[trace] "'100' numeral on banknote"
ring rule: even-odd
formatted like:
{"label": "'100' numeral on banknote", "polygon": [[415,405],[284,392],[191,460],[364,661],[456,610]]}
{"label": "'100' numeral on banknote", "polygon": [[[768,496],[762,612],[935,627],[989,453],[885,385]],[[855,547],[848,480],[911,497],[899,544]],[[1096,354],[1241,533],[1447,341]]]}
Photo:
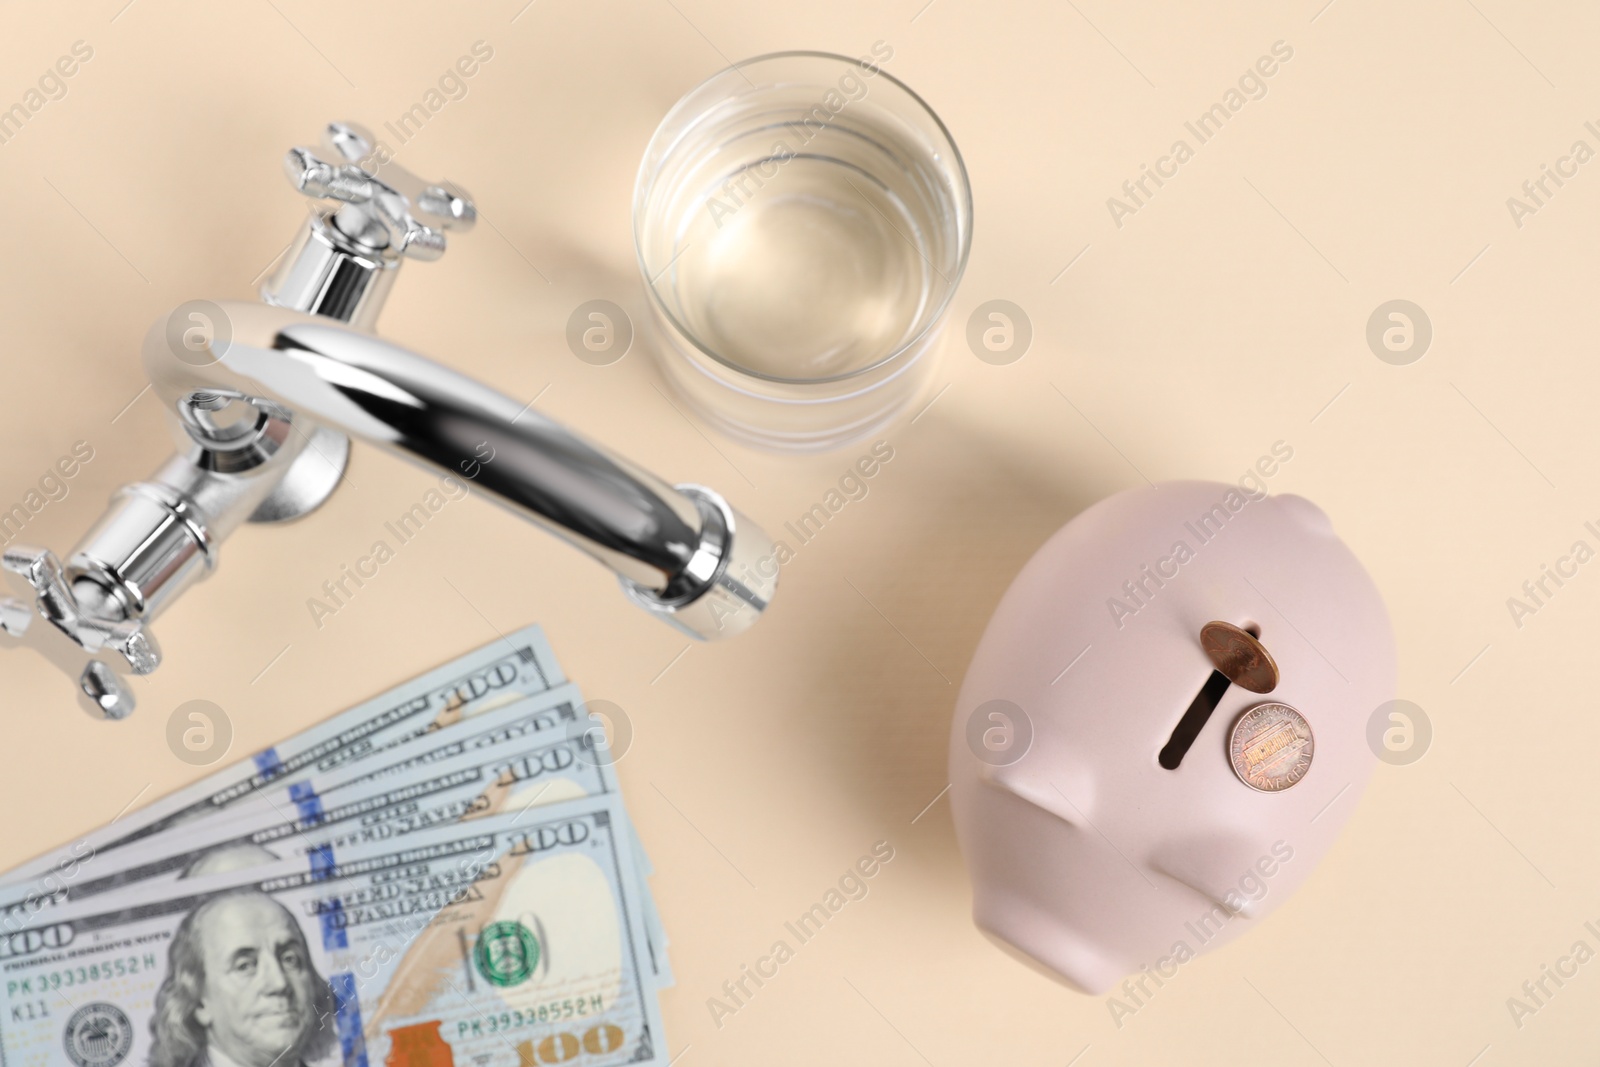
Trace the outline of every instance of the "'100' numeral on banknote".
{"label": "'100' numeral on banknote", "polygon": [[308,858],[179,882],[143,885],[115,899],[95,898],[49,910],[46,922],[0,941],[5,1000],[0,1049],[6,1067],[117,1067],[125,1061],[155,1067],[377,1067],[519,1067],[575,1061],[585,1064],[661,1063],[657,1010],[642,955],[644,931],[631,850],[618,797],[604,794],[426,831],[380,846],[315,852]]}
{"label": "'100' numeral on banknote", "polygon": [[223,810],[261,792],[337,766],[521,696],[540,693],[567,681],[539,627],[530,626],[347,710],[285,742],[213,774],[79,840],[71,846],[36,858],[5,875],[6,885],[27,880],[53,870],[61,877],[74,876],[101,854]]}

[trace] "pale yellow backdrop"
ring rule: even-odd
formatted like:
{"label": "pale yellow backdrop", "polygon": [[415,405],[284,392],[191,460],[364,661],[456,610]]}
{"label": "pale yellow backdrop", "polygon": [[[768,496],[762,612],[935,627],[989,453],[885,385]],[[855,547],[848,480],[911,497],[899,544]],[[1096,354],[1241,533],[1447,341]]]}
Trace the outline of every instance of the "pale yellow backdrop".
{"label": "pale yellow backdrop", "polygon": [[[1600,14],[1589,4],[1463,0],[1128,4],[669,0],[339,4],[294,0],[98,0],[0,9],[0,103],[9,106],[79,40],[94,54],[0,151],[1,504],[14,503],[80,438],[96,457],[30,525],[29,538],[65,552],[117,487],[154,469],[168,442],[135,354],[147,325],[186,298],[245,297],[306,216],[278,161],[332,118],[392,122],[480,40],[494,56],[399,154],[406,167],[468,187],[489,224],[452,243],[445,261],[407,267],[381,323],[382,333],[498,386],[675,480],[712,484],[772,530],[816,502],[861,450],[808,459],[776,458],[729,443],[675,411],[660,394],[629,237],[634,167],[655,125],[681,92],[733,59],[793,47],[862,54],[880,39],[895,49],[887,68],[927,97],[964,151],[976,197],[976,235],[931,408],[886,430],[895,459],[790,565],[769,619],[734,643],[700,648],[627,606],[602,569],[480,501],[454,506],[319,631],[304,602],[422,493],[429,476],[358,445],[348,485],[307,522],[241,531],[224,546],[221,570],[156,624],[168,656],[130,722],[94,723],[73,707],[66,682],[30,655],[4,657],[0,865],[20,860],[202,773],[168,752],[165,718],[183,700],[209,698],[232,717],[234,759],[508,629],[537,620],[585,694],[625,707],[637,732],[620,777],[650,854],[679,984],[663,995],[668,1042],[683,1066],[816,1064],[1578,1064],[1600,1059],[1600,963],[1590,963],[1519,1029],[1505,1003],[1600,919],[1595,642],[1600,633],[1600,564],[1591,564],[1518,629],[1505,603],[1600,518],[1595,332],[1600,162],[1587,163],[1519,220],[1506,201],[1600,127]],[[993,950],[974,930],[944,789],[947,719],[975,641],[1012,574],[1049,533],[1097,498],[1151,479],[1236,477],[1280,438],[1295,448],[1273,485],[1319,501],[1384,590],[1399,638],[1400,692],[1432,717],[1433,749],[1411,767],[1382,766],[1338,845],[1305,889],[1244,940],[1192,964],[1119,1029],[1104,1001],[1056,987]],[[850,905],[738,1014],[715,1027],[705,1002],[880,839],[896,850],[864,901]],[[1106,204],[1281,40],[1293,59],[1120,228]],[[634,351],[610,368],[580,363],[562,340],[569,312],[595,297],[620,302],[641,326]],[[1032,349],[1008,367],[978,361],[962,337],[972,309],[992,298],[1017,303],[1033,322]],[[1432,347],[1408,367],[1380,362],[1364,339],[1368,315],[1392,298],[1416,302],[1433,322]]]}

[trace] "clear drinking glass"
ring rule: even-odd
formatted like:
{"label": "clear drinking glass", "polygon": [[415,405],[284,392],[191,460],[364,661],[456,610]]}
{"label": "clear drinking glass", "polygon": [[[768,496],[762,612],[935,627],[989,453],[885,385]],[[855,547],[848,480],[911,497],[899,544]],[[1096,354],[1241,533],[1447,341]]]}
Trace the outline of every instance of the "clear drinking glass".
{"label": "clear drinking glass", "polygon": [[893,52],[881,44],[860,61],[821,52],[785,52],[746,60],[710,78],[684,96],[664,119],[646,150],[635,188],[633,225],[639,263],[664,343],[657,346],[666,378],[706,419],[730,435],[768,447],[815,452],[837,447],[878,430],[919,393],[933,375],[936,336],[968,260],[973,205],[966,170],[950,133],[924,101],[879,67]]}

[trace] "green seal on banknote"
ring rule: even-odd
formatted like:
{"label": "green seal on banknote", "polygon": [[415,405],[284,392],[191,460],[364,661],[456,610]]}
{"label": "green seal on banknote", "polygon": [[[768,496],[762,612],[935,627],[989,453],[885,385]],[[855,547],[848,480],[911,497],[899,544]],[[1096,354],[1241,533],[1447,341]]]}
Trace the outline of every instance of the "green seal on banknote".
{"label": "green seal on banknote", "polygon": [[479,936],[474,954],[479,971],[492,984],[503,987],[519,984],[531,976],[539,963],[540,948],[537,940],[529,929],[520,922],[510,921],[497,921],[485,927]]}

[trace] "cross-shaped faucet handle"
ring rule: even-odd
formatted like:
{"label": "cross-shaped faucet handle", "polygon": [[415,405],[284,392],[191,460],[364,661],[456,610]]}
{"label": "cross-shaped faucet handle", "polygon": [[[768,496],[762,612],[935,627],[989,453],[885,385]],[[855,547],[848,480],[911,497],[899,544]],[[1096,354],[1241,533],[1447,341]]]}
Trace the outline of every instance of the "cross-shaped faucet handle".
{"label": "cross-shaped faucet handle", "polygon": [[[0,562],[19,596],[0,596],[0,634],[31,645],[77,680],[83,705],[108,718],[121,719],[133,710],[135,700],[124,675],[149,675],[160,663],[160,652],[141,618],[108,618],[93,611],[94,605],[80,601],[79,588],[69,583],[61,563],[51,551],[18,544],[6,549]],[[91,584],[86,591],[98,589]]]}
{"label": "cross-shaped faucet handle", "polygon": [[439,259],[446,247],[445,230],[469,230],[477,219],[474,204],[463,190],[449,182],[428,183],[393,162],[365,128],[351,123],[334,122],[323,133],[323,157],[304,147],[291,148],[285,158],[285,170],[293,186],[305,195],[341,204],[330,219],[344,237],[387,259],[403,257],[429,261]]}

